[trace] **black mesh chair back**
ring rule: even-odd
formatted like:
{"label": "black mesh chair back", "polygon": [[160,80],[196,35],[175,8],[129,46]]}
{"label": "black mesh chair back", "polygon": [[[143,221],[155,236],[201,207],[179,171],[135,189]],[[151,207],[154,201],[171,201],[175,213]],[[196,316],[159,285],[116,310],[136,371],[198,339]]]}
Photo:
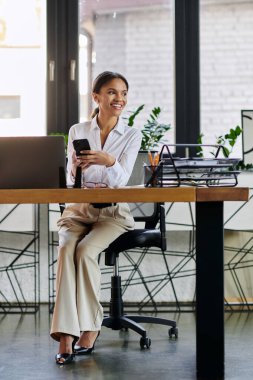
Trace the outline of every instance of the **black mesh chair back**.
{"label": "black mesh chair back", "polygon": [[[157,247],[164,251],[166,250],[166,237],[165,214],[164,204],[159,203],[131,203],[129,204],[132,215],[134,216],[135,222],[144,222],[145,224],[144,228],[137,228],[131,231],[129,231],[123,234],[113,242],[110,245],[105,251],[105,265],[110,266],[114,266],[119,253],[137,247]],[[159,228],[155,227],[159,224]]]}

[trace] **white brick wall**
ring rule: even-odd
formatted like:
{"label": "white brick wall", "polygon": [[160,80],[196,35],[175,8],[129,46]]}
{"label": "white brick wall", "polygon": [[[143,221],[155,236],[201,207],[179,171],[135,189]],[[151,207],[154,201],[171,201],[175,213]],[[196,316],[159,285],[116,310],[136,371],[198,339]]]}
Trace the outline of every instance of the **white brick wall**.
{"label": "white brick wall", "polygon": [[173,123],[173,53],[173,40],[172,36],[173,32],[172,17],[169,7],[164,9],[150,8],[142,12],[141,10],[124,13],[118,13],[116,18],[112,18],[112,14],[108,15],[99,15],[96,22],[96,33],[94,41],[94,45],[97,59],[94,74],[95,75],[104,70],[113,70],[118,71],[125,75],[129,82],[130,88],[128,106],[128,110],[135,110],[140,104],[145,104],[145,108],[140,116],[136,121],[141,128],[143,123],[147,118],[153,107],[160,106],[163,110],[161,120],[167,123]]}
{"label": "white brick wall", "polygon": [[[241,124],[241,109],[253,109],[253,99],[253,1],[233,0],[201,0],[200,5],[200,42],[201,76],[201,129],[204,134],[204,143],[215,143],[215,136],[226,133],[229,129]],[[174,127],[174,112],[173,65],[174,61],[173,46],[173,19],[172,2],[168,1],[168,7],[158,7],[136,10],[118,13],[114,19],[112,13],[99,15],[96,20],[96,34],[94,38],[94,46],[97,56],[94,75],[106,69],[116,70],[125,74],[130,83],[129,104],[128,109],[132,110],[142,103],[147,104],[137,123],[141,126],[152,108],[159,105],[163,108],[163,121],[170,122]],[[234,150],[234,155],[241,155],[241,146],[240,141]],[[168,134],[173,142],[173,131]]]}
{"label": "white brick wall", "polygon": [[[253,17],[253,1],[234,1],[231,3],[214,1],[209,5],[205,5],[201,6],[200,19],[201,83],[201,119],[202,131],[205,136],[205,142],[213,143],[214,137],[224,133],[237,125],[241,125],[241,109],[253,109],[253,25],[252,21]],[[238,143],[233,155],[241,155],[241,147]]]}

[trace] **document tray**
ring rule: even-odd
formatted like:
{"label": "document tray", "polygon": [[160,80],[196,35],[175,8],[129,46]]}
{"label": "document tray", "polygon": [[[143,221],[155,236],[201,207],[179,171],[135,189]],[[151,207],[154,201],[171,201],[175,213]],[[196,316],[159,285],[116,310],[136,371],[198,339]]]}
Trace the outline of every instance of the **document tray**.
{"label": "document tray", "polygon": [[[240,159],[236,158],[218,157],[219,153],[224,152],[223,145],[182,144],[178,144],[174,145],[164,145],[160,153],[159,162],[158,166],[145,165],[145,187],[170,187],[183,185],[204,186],[212,187],[219,186],[235,186],[238,184],[237,177],[240,172],[236,169],[236,165],[239,163]],[[176,157],[171,154],[169,146],[176,147],[194,148],[207,147],[215,148],[215,152],[214,157],[207,158],[199,157]]]}

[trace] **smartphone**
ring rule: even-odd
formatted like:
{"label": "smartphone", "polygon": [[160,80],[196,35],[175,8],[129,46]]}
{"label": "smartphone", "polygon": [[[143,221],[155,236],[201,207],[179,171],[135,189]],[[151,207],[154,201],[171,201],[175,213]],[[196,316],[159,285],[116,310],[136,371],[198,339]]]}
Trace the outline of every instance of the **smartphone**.
{"label": "smartphone", "polygon": [[84,150],[91,150],[90,145],[88,139],[78,139],[73,141],[73,145],[76,152],[77,157],[78,156],[82,154],[79,153]]}

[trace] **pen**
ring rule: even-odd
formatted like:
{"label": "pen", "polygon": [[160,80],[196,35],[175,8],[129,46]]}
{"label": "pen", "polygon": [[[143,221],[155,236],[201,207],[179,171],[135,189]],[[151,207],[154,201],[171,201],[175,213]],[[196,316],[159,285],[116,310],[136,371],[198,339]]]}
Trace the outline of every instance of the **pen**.
{"label": "pen", "polygon": [[150,151],[148,151],[148,155],[149,161],[151,166],[153,166],[153,160],[152,155]]}
{"label": "pen", "polygon": [[159,162],[159,153],[158,152],[156,153],[155,154],[153,161],[153,166],[157,166]]}
{"label": "pen", "polygon": [[153,157],[151,152],[149,150],[148,155],[151,167],[152,166],[157,166],[159,162],[159,154],[157,151],[154,155],[154,157]]}

